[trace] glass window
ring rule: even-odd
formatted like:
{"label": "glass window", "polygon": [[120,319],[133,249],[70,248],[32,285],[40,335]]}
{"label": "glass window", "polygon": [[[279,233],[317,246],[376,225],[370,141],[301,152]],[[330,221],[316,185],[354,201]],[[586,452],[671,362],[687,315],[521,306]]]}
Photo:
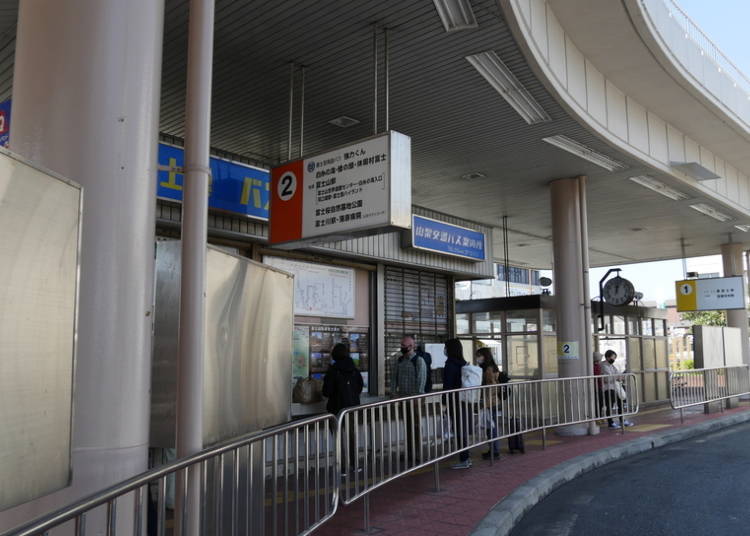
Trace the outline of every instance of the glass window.
{"label": "glass window", "polygon": [[657,336],[664,336],[665,334],[665,321],[661,319],[655,319],[654,322],[654,334]]}
{"label": "glass window", "polygon": [[474,326],[473,333],[491,333],[491,328],[490,313],[486,312],[482,313],[473,313]]}
{"label": "glass window", "polygon": [[556,318],[555,311],[549,310],[543,310],[543,332],[556,332]]}
{"label": "glass window", "polygon": [[534,309],[530,310],[507,311],[506,316],[507,332],[535,332],[538,328],[537,318],[538,310]]}
{"label": "glass window", "polygon": [[641,324],[641,330],[642,328],[641,334],[644,336],[652,336],[653,334],[653,330],[652,319],[642,319]]}
{"label": "glass window", "polygon": [[668,356],[667,351],[668,343],[666,339],[660,339],[653,341],[655,343],[656,363],[656,368],[663,369],[669,369]]}
{"label": "glass window", "polygon": [[612,317],[612,333],[617,334],[626,334],[625,328],[626,330],[625,321],[625,317],[617,315]]}
{"label": "glass window", "polygon": [[459,281],[455,283],[455,296],[456,300],[468,300],[472,299],[472,288],[471,281]]}
{"label": "glass window", "polygon": [[615,351],[617,355],[614,365],[618,371],[623,372],[628,368],[627,347],[626,339],[600,338],[599,345],[599,350],[603,356],[609,350]]}
{"label": "glass window", "polygon": [[656,368],[655,348],[655,339],[642,339],[643,356],[643,370],[645,371],[652,370]]}
{"label": "glass window", "polygon": [[557,336],[545,335],[543,341],[543,369],[545,378],[557,377],[558,373],[557,346]]}
{"label": "glass window", "polygon": [[634,372],[641,371],[642,369],[640,346],[640,338],[634,337],[628,337],[628,352],[629,358],[628,363],[629,367],[629,371]]}
{"label": "glass window", "polygon": [[456,334],[469,334],[469,313],[456,313]]}
{"label": "glass window", "polygon": [[637,317],[627,317],[627,324],[628,334],[633,335],[639,335],[639,322]]}
{"label": "glass window", "polygon": [[507,337],[508,351],[508,372],[511,378],[532,378],[538,376],[538,362],[539,358],[537,337],[534,335],[513,335]]}

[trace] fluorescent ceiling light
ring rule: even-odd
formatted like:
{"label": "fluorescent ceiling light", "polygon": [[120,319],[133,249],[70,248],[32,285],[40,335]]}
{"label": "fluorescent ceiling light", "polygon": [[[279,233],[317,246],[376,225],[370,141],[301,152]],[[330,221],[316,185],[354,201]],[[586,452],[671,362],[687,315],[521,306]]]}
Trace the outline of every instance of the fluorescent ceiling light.
{"label": "fluorescent ceiling light", "polygon": [[671,161],[669,165],[689,175],[698,181],[719,179],[721,177],[697,162],[685,162]]}
{"label": "fluorescent ceiling light", "polygon": [[481,179],[486,177],[486,174],[483,173],[478,171],[473,171],[475,172],[471,172],[461,175],[461,177],[459,178],[466,180],[476,180]]}
{"label": "fluorescent ceiling light", "polygon": [[747,232],[750,231],[750,225],[735,225],[734,227],[739,230],[743,232]]}
{"label": "fluorescent ceiling light", "polygon": [[709,205],[702,203],[690,205],[691,208],[708,216],[719,221],[724,222],[730,221],[732,217],[728,215],[718,211]]}
{"label": "fluorescent ceiling light", "polygon": [[475,28],[479,25],[477,22],[470,4],[469,0],[433,0],[436,9],[440,17],[446,32],[450,32]]}
{"label": "fluorescent ceiling light", "polygon": [[533,124],[551,121],[550,117],[541,106],[529,93],[493,50],[465,57],[489,83],[515,110],[528,124]]}
{"label": "fluorescent ceiling light", "polygon": [[627,166],[623,163],[609,157],[590,148],[563,135],[554,136],[543,138],[543,141],[557,147],[597,165],[611,172],[613,171],[625,169]]}
{"label": "fluorescent ceiling light", "polygon": [[688,195],[681,192],[670,187],[658,180],[648,176],[635,176],[629,178],[629,180],[669,198],[678,201],[688,199]]}

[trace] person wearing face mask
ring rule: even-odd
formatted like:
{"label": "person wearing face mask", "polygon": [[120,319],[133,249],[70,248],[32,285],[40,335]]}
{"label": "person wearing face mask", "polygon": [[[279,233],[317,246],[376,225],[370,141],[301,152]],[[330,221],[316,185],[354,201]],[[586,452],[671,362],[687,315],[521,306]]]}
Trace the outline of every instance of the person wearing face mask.
{"label": "person wearing face mask", "polygon": [[[400,349],[401,355],[393,362],[390,385],[390,393],[392,398],[397,398],[423,394],[425,387],[427,371],[425,361],[416,352],[416,343],[413,337],[407,335],[402,338]],[[422,439],[419,418],[422,398],[400,405],[399,409],[404,420],[406,433],[406,460],[409,465],[417,465],[422,457]]]}
{"label": "person wearing face mask", "polygon": [[[617,404],[618,414],[622,414],[623,410],[622,400],[618,394],[617,383],[620,372],[613,364],[617,358],[617,353],[612,350],[605,351],[605,359],[601,364],[601,369],[603,389],[603,396],[606,407],[608,426],[611,428],[620,428],[620,424],[614,421],[612,417],[612,411],[615,404]],[[624,420],[623,423],[626,426],[633,426],[632,421]]]}

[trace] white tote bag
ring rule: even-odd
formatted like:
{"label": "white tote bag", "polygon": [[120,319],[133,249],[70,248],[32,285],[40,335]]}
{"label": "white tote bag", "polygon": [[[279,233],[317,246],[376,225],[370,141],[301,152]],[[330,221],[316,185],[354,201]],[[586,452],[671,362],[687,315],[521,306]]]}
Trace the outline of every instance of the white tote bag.
{"label": "white tote bag", "polygon": [[[477,387],[482,385],[482,370],[479,366],[468,364],[461,368],[462,387]],[[470,391],[462,391],[459,395],[459,399],[463,402],[474,404],[478,404],[481,396],[481,390],[477,389]]]}

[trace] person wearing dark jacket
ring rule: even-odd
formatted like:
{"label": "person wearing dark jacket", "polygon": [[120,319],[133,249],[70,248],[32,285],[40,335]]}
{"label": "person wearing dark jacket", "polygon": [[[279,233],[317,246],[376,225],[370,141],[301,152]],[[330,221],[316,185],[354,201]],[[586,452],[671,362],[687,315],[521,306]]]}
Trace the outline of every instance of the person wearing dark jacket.
{"label": "person wearing dark jacket", "polygon": [[[446,390],[462,388],[462,368],[468,364],[463,355],[463,347],[459,339],[450,339],[446,341],[444,350],[447,358],[444,368],[443,388]],[[458,444],[462,447],[468,447],[469,431],[471,429],[472,413],[470,405],[462,401],[454,393],[454,397],[448,404],[449,408],[454,408],[452,427],[456,434]],[[459,452],[459,462],[451,468],[471,468],[470,451],[466,449]]]}
{"label": "person wearing dark jacket", "polygon": [[[328,400],[326,405],[328,412],[336,415],[343,409],[360,405],[360,395],[364,386],[362,375],[351,358],[348,345],[340,343],[334,346],[331,355],[333,361],[324,377],[322,393]],[[345,420],[344,430],[348,430],[348,448],[342,444],[342,448],[347,454],[344,459],[348,460],[348,466],[343,469],[343,475],[352,471],[356,463],[358,447],[353,423],[357,422],[354,414]]]}
{"label": "person wearing dark jacket", "polygon": [[444,368],[443,385],[443,390],[457,389],[462,387],[461,374],[461,368],[465,366],[467,362],[463,357],[463,348],[459,339],[451,339],[445,342],[445,351],[447,358]]}

